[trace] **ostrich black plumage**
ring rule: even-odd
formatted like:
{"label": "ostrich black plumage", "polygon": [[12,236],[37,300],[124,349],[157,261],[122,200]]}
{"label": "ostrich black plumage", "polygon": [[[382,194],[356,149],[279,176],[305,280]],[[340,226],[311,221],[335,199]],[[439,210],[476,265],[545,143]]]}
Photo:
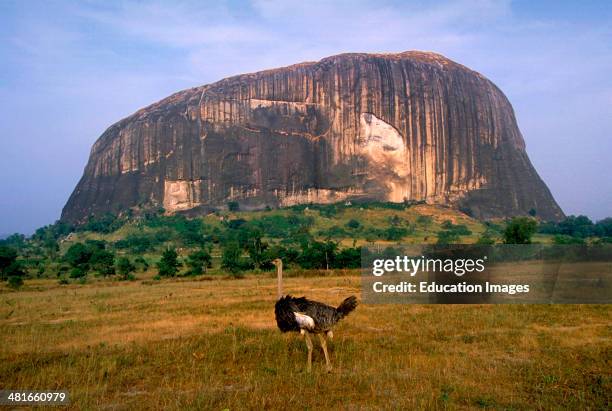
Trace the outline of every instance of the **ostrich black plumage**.
{"label": "ostrich black plumage", "polygon": [[275,305],[275,314],[277,325],[282,332],[294,331],[304,335],[308,350],[308,359],[307,366],[310,373],[312,366],[312,357],[313,345],[310,334],[317,334],[325,356],[327,370],[331,371],[332,366],[327,348],[327,338],[333,338],[332,327],[356,308],[357,300],[355,296],[348,297],[336,308],[320,302],[310,300],[304,297],[295,298],[290,295],[282,296],[282,260],[277,259],[272,262],[277,268],[278,292],[278,300]]}

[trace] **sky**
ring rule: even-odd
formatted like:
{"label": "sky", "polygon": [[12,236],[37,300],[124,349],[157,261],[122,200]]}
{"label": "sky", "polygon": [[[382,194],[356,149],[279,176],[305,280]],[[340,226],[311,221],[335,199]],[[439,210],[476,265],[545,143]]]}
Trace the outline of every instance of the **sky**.
{"label": "sky", "polygon": [[0,235],[15,232],[30,234],[37,228],[55,221],[83,172],[91,146],[109,125],[178,90],[213,82],[232,75],[314,60],[344,52],[393,52],[416,50],[436,51],[483,74],[500,87],[512,103],[533,164],[566,214],[584,214],[595,220],[612,215],[612,1],[461,0],[457,1],[389,1],[381,0],[319,1],[264,0],[244,1],[0,1]]}

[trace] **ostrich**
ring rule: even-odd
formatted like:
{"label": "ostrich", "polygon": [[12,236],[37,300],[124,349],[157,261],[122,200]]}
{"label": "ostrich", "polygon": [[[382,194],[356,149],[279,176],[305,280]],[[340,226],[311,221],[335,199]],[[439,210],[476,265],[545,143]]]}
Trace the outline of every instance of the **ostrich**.
{"label": "ostrich", "polygon": [[296,298],[289,295],[283,296],[282,277],[283,264],[281,259],[275,259],[273,263],[277,269],[278,300],[275,305],[275,315],[277,324],[281,332],[295,331],[304,336],[308,350],[307,372],[312,370],[312,356],[313,346],[311,334],[317,334],[325,356],[327,372],[330,372],[332,368],[327,349],[327,338],[333,339],[332,327],[356,308],[357,300],[355,296],[348,297],[336,308],[320,302],[309,300],[304,297]]}

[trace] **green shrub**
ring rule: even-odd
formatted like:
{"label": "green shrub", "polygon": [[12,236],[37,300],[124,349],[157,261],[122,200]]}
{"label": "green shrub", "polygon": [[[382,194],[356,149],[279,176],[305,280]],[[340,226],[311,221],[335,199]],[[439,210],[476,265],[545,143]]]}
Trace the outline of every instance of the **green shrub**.
{"label": "green shrub", "polygon": [[201,249],[192,253],[188,255],[186,263],[189,268],[187,275],[201,275],[208,268],[212,267],[212,258],[209,252],[205,249]]}
{"label": "green shrub", "polygon": [[87,271],[84,268],[80,267],[73,267],[70,271],[70,278],[82,278],[86,276],[87,275]]}
{"label": "green shrub", "polygon": [[567,244],[583,244],[585,243],[584,239],[577,237],[573,237],[568,235],[564,235],[558,234],[554,236],[553,241],[556,244],[562,245]]}
{"label": "green shrub", "polygon": [[90,216],[86,223],[78,227],[78,231],[89,231],[101,233],[110,233],[115,231],[120,228],[125,224],[126,220],[118,218],[118,217],[110,213],[106,213],[100,216]]}
{"label": "green shrub", "polygon": [[149,264],[145,258],[141,256],[137,256],[135,260],[134,259],[134,263],[136,267],[139,271],[144,272],[148,270],[149,266]]}
{"label": "green shrub", "polygon": [[509,244],[531,244],[531,238],[537,229],[537,223],[535,219],[524,217],[515,217],[508,223],[504,232],[504,243]]}
{"label": "green shrub", "polygon": [[476,243],[476,244],[483,245],[490,245],[495,244],[495,240],[492,235],[492,233],[488,230],[487,230],[479,237]]}
{"label": "green shrub", "polygon": [[357,220],[355,219],[351,219],[346,223],[346,227],[355,230],[361,227],[361,223]]}
{"label": "green shrub", "polygon": [[113,253],[104,249],[95,249],[92,253],[89,262],[91,268],[99,274],[105,276],[107,276],[115,274],[115,258]]}
{"label": "green shrub", "polygon": [[222,251],[222,262],[221,267],[229,271],[232,275],[237,276],[243,271],[251,268],[251,264],[242,257],[243,250],[237,242],[232,241],[224,245]]}
{"label": "green shrub", "polygon": [[452,230],[443,230],[438,232],[437,237],[437,244],[443,245],[456,243],[459,239],[459,235],[454,231]]}
{"label": "green shrub", "polygon": [[434,219],[430,216],[426,215],[419,215],[416,220],[417,224],[418,224],[424,227],[427,227],[432,224],[433,220]]}
{"label": "green shrub", "polygon": [[14,289],[18,289],[24,284],[22,276],[19,276],[13,275],[9,277],[8,278],[8,286]]}
{"label": "green shrub", "polygon": [[361,247],[355,247],[353,248],[346,248],[337,253],[334,260],[334,268],[346,268],[353,269],[361,267]]}
{"label": "green shrub", "polygon": [[121,275],[122,279],[126,280],[133,279],[132,273],[136,270],[136,266],[132,263],[128,257],[120,257],[117,262],[117,272]]}
{"label": "green shrub", "polygon": [[301,268],[310,269],[327,269],[334,266],[337,248],[337,244],[331,241],[320,242],[315,240],[302,244],[302,251],[297,260]]}
{"label": "green shrub", "polygon": [[21,264],[17,259],[17,252],[11,247],[4,246],[0,246],[0,279],[3,280],[7,279],[12,276],[22,276],[24,273]]}
{"label": "green shrub", "polygon": [[177,274],[181,264],[178,260],[178,255],[175,249],[171,248],[167,248],[162,254],[161,260],[157,264],[158,270],[158,274],[163,277],[173,277]]}

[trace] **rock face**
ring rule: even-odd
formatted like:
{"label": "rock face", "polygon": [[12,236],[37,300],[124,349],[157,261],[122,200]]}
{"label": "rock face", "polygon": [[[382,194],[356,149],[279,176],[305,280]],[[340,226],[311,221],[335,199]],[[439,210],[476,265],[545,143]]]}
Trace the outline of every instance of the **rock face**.
{"label": "rock face", "polygon": [[216,83],[182,91],[141,110],[108,128],[93,146],[85,172],[63,210],[62,220],[78,222],[92,214],[119,212],[135,206],[162,206],[169,212],[190,210],[192,214],[226,206],[229,201],[237,201],[243,209],[292,205],[297,203],[371,199],[399,202],[407,199],[460,207],[482,218],[522,215],[534,208],[541,218],[554,220],[564,217],[561,210],[531,164],[510,103],[494,84],[474,71],[434,53],[408,52],[393,54],[344,54],[309,63],[228,78]]}

